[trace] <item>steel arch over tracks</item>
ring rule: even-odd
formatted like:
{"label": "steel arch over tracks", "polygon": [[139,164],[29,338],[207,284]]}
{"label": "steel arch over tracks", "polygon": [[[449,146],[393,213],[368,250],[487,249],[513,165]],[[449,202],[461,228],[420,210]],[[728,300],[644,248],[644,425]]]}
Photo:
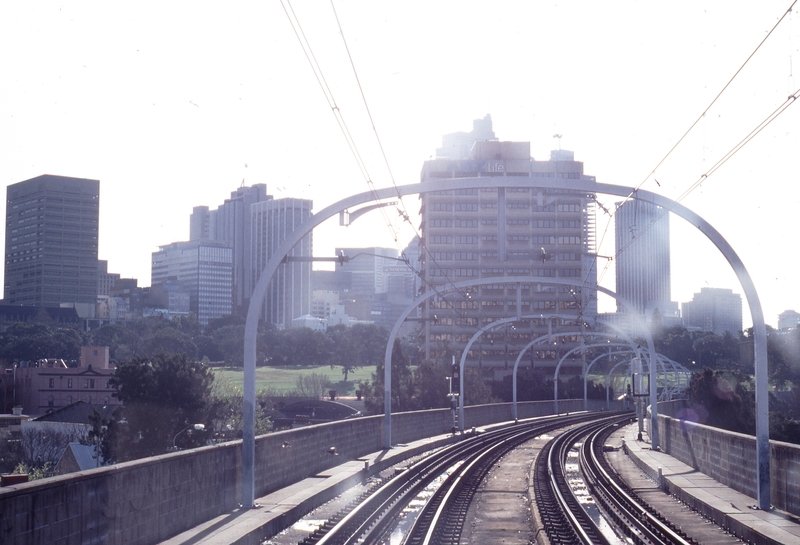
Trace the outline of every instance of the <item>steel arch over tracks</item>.
{"label": "steel arch over tracks", "polygon": [[704,219],[678,202],[645,190],[585,180],[537,179],[518,177],[492,176],[481,178],[463,178],[439,179],[434,183],[420,183],[380,189],[347,197],[321,210],[289,235],[277,248],[259,277],[252,294],[245,324],[244,357],[243,443],[242,450],[242,505],[246,508],[253,508],[255,497],[254,467],[255,449],[255,387],[256,341],[259,318],[268,286],[284,258],[299,241],[321,223],[350,208],[374,201],[445,190],[514,187],[544,190],[572,190],[594,195],[599,193],[649,202],[681,217],[703,233],[721,252],[733,269],[743,289],[754,324],[756,423],[756,451],[758,470],[758,507],[765,510],[770,509],[769,474],[768,386],[766,327],[760,301],[754,284],[742,261],[725,239]]}

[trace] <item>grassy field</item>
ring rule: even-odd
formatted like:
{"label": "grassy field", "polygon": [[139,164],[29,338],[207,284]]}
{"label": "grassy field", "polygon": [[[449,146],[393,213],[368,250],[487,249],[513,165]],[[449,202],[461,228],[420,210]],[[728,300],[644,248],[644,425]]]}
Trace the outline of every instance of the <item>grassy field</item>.
{"label": "grassy field", "polygon": [[[338,395],[354,395],[358,380],[370,380],[372,375],[375,371],[375,367],[368,367],[359,369],[349,374],[347,383],[343,381],[343,375],[340,367],[332,368],[328,366],[318,367],[289,367],[257,367],[256,372],[256,391],[266,388],[282,391],[294,390],[296,382],[298,376],[315,373],[329,376],[331,383],[330,389],[335,389]],[[243,384],[243,369],[231,367],[214,367],[215,381],[228,383],[241,388]]]}

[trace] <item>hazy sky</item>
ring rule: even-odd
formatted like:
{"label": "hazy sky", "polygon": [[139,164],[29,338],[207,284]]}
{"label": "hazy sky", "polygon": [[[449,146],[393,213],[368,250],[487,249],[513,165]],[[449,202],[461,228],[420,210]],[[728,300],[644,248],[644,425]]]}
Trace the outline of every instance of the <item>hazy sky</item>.
{"label": "hazy sky", "polygon": [[[444,133],[471,130],[472,120],[490,113],[500,140],[530,141],[534,159],[546,159],[557,144],[554,133],[599,182],[637,186],[675,199],[800,87],[792,66],[800,71],[800,14],[788,15],[716,104],[653,177],[647,175],[693,123],[790,6],[792,0],[751,2],[683,1],[664,3],[575,1],[439,2],[333,1],[391,170],[391,175],[376,143],[330,2],[295,0],[292,6],[376,187],[418,182],[422,162],[432,156]],[[0,175],[5,185],[47,173],[101,180],[100,258],[109,260],[109,269],[149,286],[151,253],[160,245],[187,239],[192,206],[218,206],[239,184],[265,183],[273,196],[312,198],[315,210],[368,188],[297,40],[280,0],[265,2],[5,2],[0,4]],[[716,227],[738,252],[754,279],[768,323],[777,326],[777,313],[800,307],[797,283],[800,192],[800,105],[790,107],[682,202]],[[673,218],[672,300],[684,302],[703,286],[742,289],[717,251],[699,235]],[[331,221],[314,233],[315,255],[331,255],[335,246],[404,246],[414,232],[391,212],[394,230],[375,212],[346,229]],[[599,254],[613,255],[613,231],[607,232]],[[598,213],[598,237],[602,238],[608,216]],[[613,290],[613,265],[601,278]],[[418,199],[406,200],[408,211],[418,212]]]}

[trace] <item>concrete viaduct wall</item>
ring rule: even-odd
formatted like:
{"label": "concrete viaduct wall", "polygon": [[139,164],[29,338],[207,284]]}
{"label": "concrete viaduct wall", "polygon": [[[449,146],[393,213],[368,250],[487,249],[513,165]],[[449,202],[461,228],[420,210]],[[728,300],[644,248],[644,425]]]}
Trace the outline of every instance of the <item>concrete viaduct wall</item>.
{"label": "concrete viaduct wall", "polygon": [[[17,545],[64,544],[150,545],[238,507],[241,496],[241,440],[85,471],[0,489],[0,543]],[[269,434],[256,439],[256,497],[264,495],[351,459],[381,450],[383,416],[358,418]],[[396,414],[392,418],[394,443],[404,443],[449,432],[452,422],[450,410],[440,409]],[[512,403],[467,407],[465,425],[480,426],[512,419]],[[518,403],[519,418],[552,414],[553,401]],[[560,400],[561,412],[583,410],[583,400]],[[590,408],[605,409],[605,403],[590,399]],[[340,456],[333,456],[326,451],[334,445]]]}
{"label": "concrete viaduct wall", "polygon": [[[731,432],[681,419],[688,416],[683,400],[659,404],[659,444],[663,451],[723,484],[756,499],[757,493],[756,437],[752,436]],[[770,502],[772,506],[796,515],[800,515],[800,446],[776,441],[770,441]]]}

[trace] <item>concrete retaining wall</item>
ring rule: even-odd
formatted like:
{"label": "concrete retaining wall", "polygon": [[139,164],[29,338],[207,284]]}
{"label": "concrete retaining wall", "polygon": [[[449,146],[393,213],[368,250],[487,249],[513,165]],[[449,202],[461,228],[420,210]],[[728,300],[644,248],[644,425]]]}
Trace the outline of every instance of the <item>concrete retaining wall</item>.
{"label": "concrete retaining wall", "polygon": [[[723,430],[663,415],[661,402],[659,404],[659,445],[663,451],[729,487],[753,498],[755,503],[757,487],[756,445],[755,437]],[[770,493],[771,503],[774,507],[800,516],[800,446],[776,441],[770,441]],[[664,413],[680,415],[680,405],[664,406]]]}
{"label": "concrete retaining wall", "polygon": [[[235,508],[241,500],[241,443],[237,441],[105,467],[0,489],[0,543],[17,545],[74,544],[147,545],[161,541]],[[347,420],[274,433],[256,438],[256,496],[261,496],[341,463],[383,449],[383,416]],[[392,416],[392,441],[396,444],[447,433],[452,427],[451,412],[445,409],[396,414]],[[465,425],[471,427],[512,420],[512,404],[496,404],[465,408]],[[552,414],[553,402],[528,402],[518,404],[520,418]],[[583,400],[560,400],[560,412],[583,410]],[[605,409],[605,402],[592,401],[589,408]],[[326,451],[334,445],[340,456],[333,456]]]}

